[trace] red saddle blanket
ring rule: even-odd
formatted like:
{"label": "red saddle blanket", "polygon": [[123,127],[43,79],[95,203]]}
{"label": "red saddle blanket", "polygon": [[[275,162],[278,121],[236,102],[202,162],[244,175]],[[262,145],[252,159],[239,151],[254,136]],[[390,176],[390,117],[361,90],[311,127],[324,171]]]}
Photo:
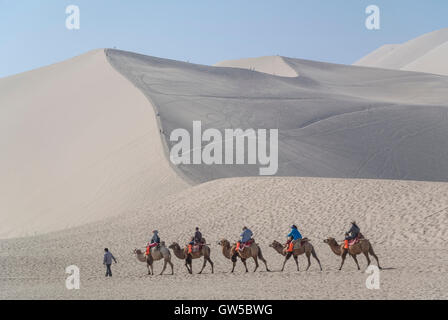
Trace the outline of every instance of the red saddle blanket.
{"label": "red saddle blanket", "polygon": [[246,242],[242,243],[241,244],[239,249],[242,250],[246,247],[250,247],[254,242],[254,239],[252,239]]}
{"label": "red saddle blanket", "polygon": [[349,240],[348,245],[351,246],[359,242],[360,241],[360,237],[359,234],[356,238]]}

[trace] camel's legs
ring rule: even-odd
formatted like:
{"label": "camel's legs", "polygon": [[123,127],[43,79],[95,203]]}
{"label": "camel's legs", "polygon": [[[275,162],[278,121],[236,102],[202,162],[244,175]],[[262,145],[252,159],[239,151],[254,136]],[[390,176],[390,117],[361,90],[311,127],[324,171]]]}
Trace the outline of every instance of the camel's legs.
{"label": "camel's legs", "polygon": [[241,258],[241,260],[243,263],[246,270],[247,273],[248,271],[247,264],[246,263],[246,259]]}
{"label": "camel's legs", "polygon": [[348,254],[347,250],[344,250],[341,256],[342,259],[341,264],[339,270],[341,270],[343,265],[346,258],[347,252]]}
{"label": "camel's legs", "polygon": [[379,269],[382,269],[382,267],[380,266],[378,258],[375,253],[371,245],[369,249],[369,254],[371,255],[376,259],[377,263]]}
{"label": "camel's legs", "polygon": [[211,259],[209,258],[211,257],[206,257],[207,260],[211,266],[212,271],[211,272],[213,275],[214,271],[214,265]]}
{"label": "camel's legs", "polygon": [[147,263],[148,276],[149,275],[151,275],[151,272],[149,263]]}
{"label": "camel's legs", "polygon": [[[292,254],[290,251],[285,257],[285,261],[284,259],[283,265],[281,270],[283,273],[285,266],[286,262],[289,260],[292,255]],[[296,257],[293,258],[296,260]]]}
{"label": "camel's legs", "polygon": [[152,261],[150,265],[151,270],[151,274],[154,275],[153,265]]}
{"label": "camel's legs", "polygon": [[317,256],[315,252],[314,247],[311,252],[312,256],[316,259],[319,265],[321,272],[322,270],[322,269],[320,261]]}
{"label": "camel's legs", "polygon": [[299,271],[299,269],[298,256],[297,255],[293,255],[293,258],[295,262],[297,267],[297,271]]}
{"label": "camel's legs", "polygon": [[231,261],[233,262],[233,267],[231,273],[233,273],[236,265],[237,257],[237,253],[236,253],[231,257]]}
{"label": "camel's legs", "polygon": [[269,272],[270,271],[267,265],[267,263],[262,254],[261,249],[259,249],[258,256],[259,259],[265,264],[266,270],[267,271]]}
{"label": "camel's legs", "polygon": [[255,267],[254,272],[258,269],[259,266],[258,259],[255,255],[255,257],[253,257],[253,259],[255,263]]}
{"label": "camel's legs", "polygon": [[311,262],[310,258],[311,254],[310,252],[306,252],[306,255],[308,263],[306,270],[307,272],[310,267],[311,263]]}
{"label": "camel's legs", "polygon": [[192,259],[190,255],[189,254],[185,260],[185,265],[189,273],[191,274],[193,273],[192,266]]}
{"label": "camel's legs", "polygon": [[370,259],[367,251],[362,253],[365,255],[365,256],[367,260],[367,267],[371,264],[371,260]]}
{"label": "camel's legs", "polygon": [[164,259],[164,264],[161,272],[160,275],[163,275],[164,270],[165,271],[167,265],[167,261],[168,260]]}
{"label": "camel's legs", "polygon": [[232,274],[234,272],[235,266],[236,265],[236,261],[233,261],[233,266],[231,272]]}
{"label": "camel's legs", "polygon": [[351,254],[351,255],[355,262],[357,266],[358,270],[360,270],[360,267],[357,259],[355,254]]}
{"label": "camel's legs", "polygon": [[170,265],[172,273],[170,274],[174,275],[174,271],[173,264],[171,261],[168,261],[169,266]]}
{"label": "camel's legs", "polygon": [[199,273],[197,274],[201,274],[206,265],[207,261],[205,257],[204,256],[203,265]]}

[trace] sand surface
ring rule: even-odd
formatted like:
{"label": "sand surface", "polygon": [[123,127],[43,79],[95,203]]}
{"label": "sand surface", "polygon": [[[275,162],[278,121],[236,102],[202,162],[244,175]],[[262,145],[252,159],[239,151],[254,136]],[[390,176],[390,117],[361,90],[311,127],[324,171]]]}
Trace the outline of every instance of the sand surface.
{"label": "sand surface", "polygon": [[[448,187],[447,183],[396,181],[302,178],[234,178],[212,181],[189,189],[134,214],[122,216],[64,231],[35,237],[0,241],[0,299],[24,298],[43,299],[83,299],[87,298],[112,299],[237,299],[241,298],[276,299],[446,299],[448,290],[448,251],[445,244],[448,239]],[[198,224],[211,246],[215,275],[207,267],[202,275],[189,275],[180,260],[173,256],[175,275],[147,276],[145,264],[137,261],[131,252],[135,247],[143,247],[153,228],[158,228],[163,241],[185,243]],[[362,270],[358,271],[353,261],[348,259],[342,271],[338,270],[340,260],[321,239],[330,236],[340,239],[352,219],[356,220],[372,243],[384,269],[380,274],[380,290],[366,290],[365,257],[358,257]],[[266,273],[263,267],[255,273],[246,274],[240,261],[234,274],[230,274],[231,263],[222,256],[217,241],[222,238],[236,239],[244,224],[252,229],[273,272]],[[320,272],[314,259],[309,272],[304,271],[306,258],[299,257],[301,272],[296,272],[293,260],[289,261],[284,272],[279,272],[284,258],[267,246],[274,239],[284,241],[290,223],[296,223],[303,234],[311,239],[324,270]],[[81,289],[68,291],[65,287],[65,267],[74,264],[79,266],[81,273]],[[114,277],[105,280],[101,249],[108,246],[120,262],[113,266]],[[202,261],[194,260],[193,269],[198,272]],[[161,262],[155,265],[156,273],[161,271]],[[251,272],[254,265],[248,262]]]}
{"label": "sand surface", "polygon": [[446,61],[448,56],[448,28],[438,30],[423,35],[402,44],[385,45],[354,63],[354,65],[382,68],[414,71],[444,75],[448,75],[448,65]]}
{"label": "sand surface", "polygon": [[[107,50],[108,58],[112,65],[143,92],[158,110],[160,122],[166,141],[173,129],[186,128],[192,135],[192,121],[201,120],[203,129],[214,128],[222,131],[227,128],[279,129],[279,176],[308,176],[323,177],[401,179],[429,181],[448,181],[447,141],[448,131],[448,77],[410,72],[338,65],[283,57],[284,62],[299,73],[299,77],[292,78],[275,76],[264,73],[231,67],[226,68],[197,65],[114,50]],[[219,178],[259,175],[259,165],[179,165],[179,170],[192,180],[199,183]],[[175,142],[167,142],[170,148]]]}

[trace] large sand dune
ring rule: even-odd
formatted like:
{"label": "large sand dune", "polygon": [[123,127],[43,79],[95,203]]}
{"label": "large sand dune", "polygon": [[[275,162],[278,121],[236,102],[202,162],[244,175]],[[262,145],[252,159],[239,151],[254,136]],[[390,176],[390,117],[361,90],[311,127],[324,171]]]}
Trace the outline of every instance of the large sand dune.
{"label": "large sand dune", "polygon": [[414,71],[438,74],[444,75],[448,75],[448,28],[444,28],[421,36],[402,44],[385,45],[359,60],[353,65],[382,68]]}
{"label": "large sand dune", "polygon": [[[292,299],[319,298],[330,299],[447,298],[448,232],[448,153],[448,77],[412,72],[330,64],[282,57],[242,60],[236,66],[229,62],[223,67],[202,66],[114,50],[97,50],[61,63],[0,80],[0,178],[0,238],[40,234],[35,236],[0,240],[0,299],[99,299],[176,299]],[[258,175],[258,166],[217,166],[195,165],[174,167],[168,162],[169,134],[175,128],[191,129],[192,120],[201,120],[204,128],[279,128],[279,175],[288,177],[249,177]],[[181,261],[174,257],[175,275],[148,277],[144,264],[136,261],[131,250],[145,245],[153,229],[157,228],[165,242],[186,242],[198,225],[211,245],[216,274],[188,275]],[[351,220],[356,220],[373,244],[383,266],[380,290],[367,290],[364,257],[359,257],[363,271],[357,271],[352,260],[347,260],[343,271],[337,271],[340,261],[322,241],[327,235],[341,239]],[[273,272],[244,273],[240,262],[236,274],[230,274],[230,263],[220,254],[217,242],[220,238],[237,239],[244,224],[252,229]],[[279,272],[283,258],[267,246],[274,239],[284,241],[291,223],[296,223],[304,235],[310,237],[325,270],[320,272],[314,260],[310,271],[297,273],[291,260],[283,274]],[[81,290],[66,290],[64,268],[74,264],[81,268]],[[103,247],[109,247],[120,262],[113,266],[114,277],[105,281],[102,261]],[[375,178],[428,180],[433,182],[360,179],[347,178]],[[253,70],[252,64],[267,65],[266,69]],[[201,262],[194,261],[194,268],[197,272]],[[301,270],[305,268],[303,256],[300,260]]]}
{"label": "large sand dune", "polygon": [[141,92],[112,68],[105,58],[104,50],[96,50],[67,61],[0,80],[0,144],[1,148],[0,167],[0,238],[30,235],[80,225],[122,213],[132,211],[161,196],[182,189],[186,184],[169,166],[164,153],[153,108]]}
{"label": "large sand dune", "polygon": [[[448,299],[448,252],[446,246],[448,239],[448,183],[426,182],[300,178],[254,178],[216,180],[194,187],[133,213],[65,231],[29,238],[0,241],[0,299],[26,298],[41,299],[80,299],[253,299]],[[208,267],[202,275],[189,275],[182,261],[173,256],[175,275],[147,276],[145,264],[137,261],[131,252],[135,248],[144,246],[153,228],[158,228],[162,239],[168,243],[176,241],[184,245],[198,225],[211,246],[216,273],[212,275]],[[349,222],[354,219],[360,224],[363,233],[370,239],[384,269],[380,274],[380,290],[366,290],[365,257],[358,257],[362,270],[358,271],[353,261],[348,258],[342,271],[337,271],[341,260],[321,241],[330,235],[341,240]],[[236,240],[244,224],[252,229],[273,272],[267,273],[262,266],[258,272],[246,274],[239,260],[235,274],[230,274],[231,262],[222,256],[217,241],[223,238]],[[289,261],[283,274],[279,272],[284,258],[267,246],[274,239],[284,241],[291,223],[296,223],[303,234],[311,239],[324,270],[320,272],[314,260],[309,271],[305,272],[306,258],[299,257],[301,271],[297,273],[293,260]],[[73,263],[80,268],[81,290],[66,290],[64,269]],[[107,245],[120,262],[113,266],[114,278],[104,280],[104,268],[102,264],[102,249]],[[199,270],[202,261],[194,260],[193,267],[196,274]],[[155,264],[155,272],[159,274],[162,266],[160,262]],[[253,262],[248,261],[249,270],[253,270]]]}
{"label": "large sand dune", "polygon": [[[377,178],[437,181],[448,181],[448,162],[446,157],[448,129],[448,77],[419,73],[348,66],[285,58],[281,59],[300,75],[294,78],[280,77],[240,68],[204,66],[151,57],[115,50],[107,50],[108,59],[114,67],[136,85],[152,101],[158,112],[162,129],[167,141],[171,131],[177,128],[186,128],[191,132],[193,120],[201,120],[204,128],[216,128],[222,131],[226,128],[279,128],[279,176],[306,176],[352,178]],[[194,182],[202,182],[218,178],[259,175],[258,165],[236,166],[180,165],[179,169]]]}

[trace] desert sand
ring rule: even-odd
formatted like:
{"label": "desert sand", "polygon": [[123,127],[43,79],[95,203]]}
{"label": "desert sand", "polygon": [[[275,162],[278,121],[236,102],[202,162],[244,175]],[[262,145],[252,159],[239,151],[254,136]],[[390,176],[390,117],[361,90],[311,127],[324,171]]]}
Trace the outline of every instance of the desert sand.
{"label": "desert sand", "polygon": [[[0,241],[1,262],[0,299],[23,298],[48,299],[155,299],[253,299],[447,299],[448,252],[445,244],[448,239],[448,187],[447,183],[396,181],[305,178],[252,178],[221,179],[196,186],[133,213],[63,231],[35,237]],[[194,230],[199,225],[211,248],[215,269],[215,275],[207,267],[203,274],[188,275],[182,261],[173,256],[175,274],[148,276],[145,264],[137,261],[131,252],[135,248],[143,248],[153,228],[158,228],[163,241],[185,243]],[[352,219],[357,221],[366,237],[370,240],[384,269],[380,274],[380,290],[369,290],[365,288],[366,264],[364,257],[359,257],[361,271],[357,270],[353,261],[348,259],[342,271],[338,271],[340,258],[332,253],[323,240],[330,235],[340,240]],[[222,238],[236,240],[244,224],[252,229],[272,272],[259,271],[246,274],[240,260],[234,274],[230,274],[231,262],[222,256],[217,242]],[[323,272],[313,260],[309,271],[305,271],[305,257],[299,257],[301,271],[297,273],[293,260],[289,261],[284,272],[279,272],[284,258],[267,245],[274,239],[284,241],[291,223],[296,223],[304,235],[310,238],[322,263]],[[65,268],[72,263],[80,267],[81,289],[68,291],[65,286]],[[119,262],[112,266],[113,277],[105,280],[102,262],[102,249],[108,246]],[[193,269],[197,274],[203,261],[193,260]],[[156,275],[161,271],[162,262],[155,262]],[[248,262],[250,272],[254,266],[253,262]]]}
{"label": "desert sand", "polygon": [[428,33],[402,44],[389,44],[383,46],[354,63],[354,65],[381,68],[404,70],[430,73],[444,75],[448,75],[448,66],[446,62],[446,57],[448,57],[448,28],[439,30]]}
{"label": "desert sand", "polygon": [[[0,144],[2,151],[0,162],[0,299],[391,299],[447,299],[448,233],[448,144],[448,77],[426,73],[332,64],[276,56],[228,61],[217,66],[203,66],[110,49],[93,51],[67,61],[0,80]],[[258,166],[231,165],[227,166],[186,165],[174,166],[168,161],[169,131],[178,128],[190,129],[193,120],[201,120],[205,128],[279,128],[279,171],[277,177],[258,177]],[[215,272],[189,275],[182,261],[172,256],[176,274],[148,276],[145,264],[138,261],[132,251],[145,246],[155,228],[167,245],[174,241],[185,244],[197,225],[212,248]],[[337,270],[341,261],[322,240],[330,236],[341,240],[351,220],[356,220],[373,246],[383,267],[380,290],[366,289],[365,257],[359,257],[361,270],[348,258],[342,271]],[[231,264],[222,254],[217,243],[222,238],[236,241],[244,224],[252,229],[271,270],[245,273],[240,261],[235,274],[230,274]],[[279,272],[284,258],[267,245],[273,240],[284,241],[293,222],[312,241],[324,270],[320,272],[314,260],[309,271],[305,271],[305,257],[299,257],[301,271],[297,272],[292,259],[283,273]],[[81,290],[67,290],[65,268],[70,265],[79,266],[81,274]],[[113,265],[113,277],[105,279],[102,259],[104,247],[109,247],[120,263]],[[202,262],[195,260],[192,266],[197,273]],[[161,271],[161,262],[155,262],[156,273]],[[392,46],[377,56],[396,50]]]}

